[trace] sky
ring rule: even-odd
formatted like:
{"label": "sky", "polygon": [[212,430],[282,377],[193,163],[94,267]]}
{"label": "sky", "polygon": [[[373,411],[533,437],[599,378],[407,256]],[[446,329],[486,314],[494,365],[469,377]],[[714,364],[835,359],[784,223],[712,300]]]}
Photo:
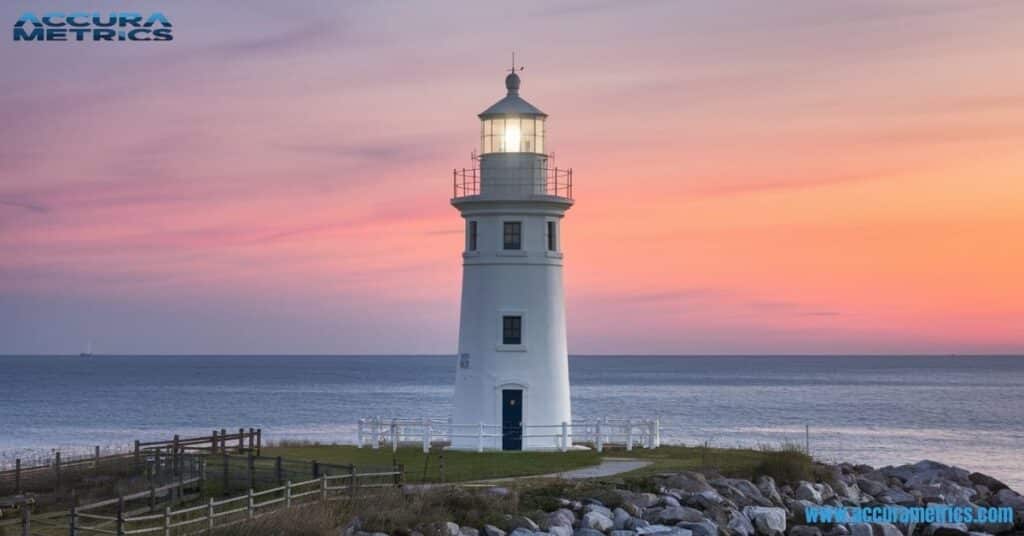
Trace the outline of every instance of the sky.
{"label": "sky", "polygon": [[[0,354],[78,353],[90,342],[96,353],[149,354],[454,354],[457,345],[463,221],[450,205],[452,168],[469,167],[480,136],[477,114],[504,95],[503,78],[513,49],[523,66],[521,95],[549,114],[548,143],[559,167],[573,167],[575,203],[562,225],[570,354],[1024,353],[1024,31],[1024,2],[971,0],[599,1],[584,2],[291,2],[88,2],[89,10],[162,11],[174,24],[174,41],[146,43],[0,43]],[[0,7],[0,19],[12,24],[23,11],[81,10],[81,2],[10,2]]]}

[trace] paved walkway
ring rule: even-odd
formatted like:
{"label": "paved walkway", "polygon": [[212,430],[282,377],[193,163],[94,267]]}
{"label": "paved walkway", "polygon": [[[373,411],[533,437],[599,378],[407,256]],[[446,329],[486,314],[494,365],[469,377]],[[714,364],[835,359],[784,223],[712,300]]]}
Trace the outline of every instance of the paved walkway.
{"label": "paved walkway", "polygon": [[490,484],[537,478],[559,478],[573,480],[611,476],[635,470],[650,465],[651,461],[629,458],[606,457],[597,465],[562,472],[537,475],[529,475],[482,480],[462,483],[471,485],[478,484]]}

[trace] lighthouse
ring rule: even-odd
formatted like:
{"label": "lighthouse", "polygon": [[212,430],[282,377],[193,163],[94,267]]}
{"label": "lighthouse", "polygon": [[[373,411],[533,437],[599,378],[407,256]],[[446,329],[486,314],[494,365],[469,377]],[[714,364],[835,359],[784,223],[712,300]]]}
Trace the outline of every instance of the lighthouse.
{"label": "lighthouse", "polygon": [[561,221],[572,204],[572,170],[552,167],[547,148],[546,125],[548,115],[519,96],[521,81],[514,68],[505,79],[506,96],[480,113],[480,146],[475,169],[455,169],[452,204],[465,220],[462,289],[454,407],[452,449],[548,450],[567,447],[566,434],[572,423],[566,334]]}

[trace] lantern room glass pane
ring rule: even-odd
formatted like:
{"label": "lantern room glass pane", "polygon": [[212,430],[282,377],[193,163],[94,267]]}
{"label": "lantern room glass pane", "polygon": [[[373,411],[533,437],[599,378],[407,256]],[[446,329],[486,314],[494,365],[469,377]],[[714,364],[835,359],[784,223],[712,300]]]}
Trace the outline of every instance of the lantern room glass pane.
{"label": "lantern room glass pane", "polygon": [[543,153],[544,147],[544,119],[531,117],[508,117],[483,120],[481,130],[481,154],[504,152],[518,152]]}

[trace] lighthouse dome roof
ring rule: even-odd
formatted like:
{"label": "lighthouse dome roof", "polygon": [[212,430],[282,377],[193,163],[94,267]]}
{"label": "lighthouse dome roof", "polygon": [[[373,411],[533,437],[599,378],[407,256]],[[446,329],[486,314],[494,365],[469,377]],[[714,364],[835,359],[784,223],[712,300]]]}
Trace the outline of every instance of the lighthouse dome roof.
{"label": "lighthouse dome roof", "polygon": [[505,82],[507,92],[506,96],[478,115],[481,119],[493,117],[508,116],[512,115],[519,116],[533,116],[546,117],[546,114],[519,96],[520,78],[516,73],[511,73],[506,77]]}

